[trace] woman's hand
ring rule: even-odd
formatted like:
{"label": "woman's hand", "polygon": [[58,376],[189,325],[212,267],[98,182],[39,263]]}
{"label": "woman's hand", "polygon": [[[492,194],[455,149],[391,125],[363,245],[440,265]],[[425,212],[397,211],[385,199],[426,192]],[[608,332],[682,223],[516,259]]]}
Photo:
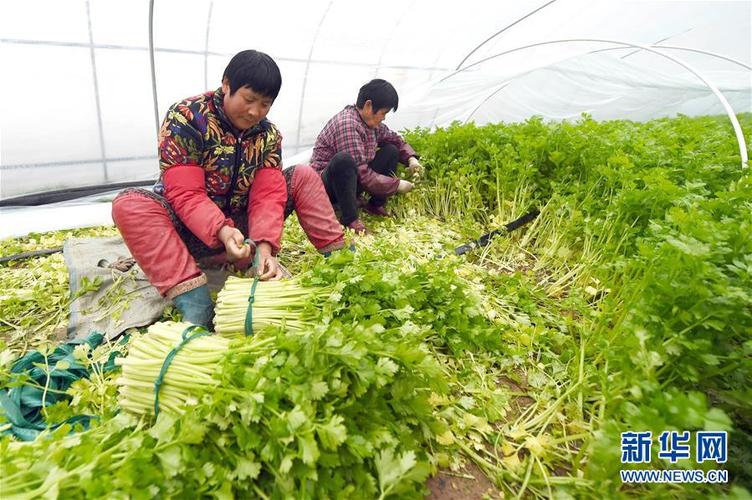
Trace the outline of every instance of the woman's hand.
{"label": "woman's hand", "polygon": [[269,280],[273,281],[281,279],[284,275],[284,272],[276,259],[272,254],[272,246],[267,242],[261,242],[257,244],[258,260],[258,268],[255,270],[260,280]]}
{"label": "woman's hand", "polygon": [[227,260],[231,262],[235,262],[240,260],[249,258],[251,254],[251,249],[250,245],[244,243],[245,238],[243,236],[242,232],[236,228],[229,226],[223,226],[217,235],[218,239],[223,243],[226,252]]}

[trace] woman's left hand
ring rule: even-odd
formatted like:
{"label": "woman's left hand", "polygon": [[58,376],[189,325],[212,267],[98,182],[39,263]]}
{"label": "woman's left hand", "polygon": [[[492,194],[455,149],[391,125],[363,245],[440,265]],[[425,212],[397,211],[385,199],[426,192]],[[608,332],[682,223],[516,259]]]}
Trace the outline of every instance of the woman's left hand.
{"label": "woman's left hand", "polygon": [[284,272],[277,260],[272,254],[272,248],[270,244],[266,242],[261,242],[257,245],[258,259],[258,267],[256,271],[258,278],[263,281],[269,280],[272,281],[281,279],[284,275]]}

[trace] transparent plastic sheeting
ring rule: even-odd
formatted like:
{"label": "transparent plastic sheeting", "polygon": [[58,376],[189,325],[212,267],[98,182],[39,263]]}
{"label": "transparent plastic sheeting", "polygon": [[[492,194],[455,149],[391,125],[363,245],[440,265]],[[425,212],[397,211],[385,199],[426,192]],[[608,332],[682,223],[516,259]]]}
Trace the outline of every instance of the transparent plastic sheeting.
{"label": "transparent plastic sheeting", "polygon": [[[566,42],[539,46],[492,57],[515,48],[551,40],[606,39],[641,45],[681,47],[715,53],[728,59],[677,49],[662,49],[694,67],[717,86],[737,113],[752,110],[750,74],[751,1],[654,1],[518,0],[514,2],[410,0],[355,1],[329,0],[250,2],[243,0],[154,0],[153,25],[158,113],[160,120],[171,103],[219,86],[223,69],[234,53],[251,47],[272,54],[282,70],[283,86],[269,116],[282,130],[286,157],[308,151],[325,122],[347,104],[353,103],[359,87],[374,76],[392,81],[401,95],[399,110],[386,119],[392,128],[445,126],[456,120],[480,123],[523,120],[535,114],[551,120],[574,119],[585,111],[598,119],[648,119],[682,113],[690,115],[725,113],[718,100],[699,79],[672,61],[646,51],[600,42]],[[2,146],[0,158],[0,198],[5,199],[32,193],[153,178],[156,174],[156,121],[150,68],[148,0],[27,0],[0,4],[4,99],[0,103]]]}
{"label": "transparent plastic sheeting", "polygon": [[[112,224],[111,208],[112,202],[119,190],[114,190],[84,197],[73,200],[37,206],[18,206],[0,207],[0,240],[15,237],[21,237],[33,232],[44,232],[89,227]],[[311,154],[312,149],[308,149],[296,155],[284,158],[289,166],[307,161]]]}
{"label": "transparent plastic sheeting", "polygon": [[13,237],[21,237],[29,234],[68,229],[99,226],[100,225],[112,225],[111,210],[111,201],[116,193],[109,193],[99,196],[65,202],[36,206],[0,207],[0,240]]}

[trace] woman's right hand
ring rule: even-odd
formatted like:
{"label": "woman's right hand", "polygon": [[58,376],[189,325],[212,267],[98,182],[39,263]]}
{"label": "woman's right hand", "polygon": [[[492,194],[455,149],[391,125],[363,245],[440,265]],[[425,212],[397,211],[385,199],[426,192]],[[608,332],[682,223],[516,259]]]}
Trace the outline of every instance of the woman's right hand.
{"label": "woman's right hand", "polygon": [[245,243],[245,239],[241,231],[236,228],[229,226],[223,226],[220,230],[217,236],[219,240],[223,243],[228,261],[233,262],[240,260],[249,258],[251,254],[251,246]]}
{"label": "woman's right hand", "polygon": [[413,189],[414,185],[410,182],[405,180],[400,180],[398,185],[397,192],[397,193],[402,194],[409,192]]}

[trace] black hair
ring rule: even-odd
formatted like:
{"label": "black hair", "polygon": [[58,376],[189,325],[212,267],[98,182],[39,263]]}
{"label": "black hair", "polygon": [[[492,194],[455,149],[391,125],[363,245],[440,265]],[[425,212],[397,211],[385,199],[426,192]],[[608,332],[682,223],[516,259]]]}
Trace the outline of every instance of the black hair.
{"label": "black hair", "polygon": [[368,99],[372,102],[372,107],[374,112],[385,108],[396,111],[398,107],[399,98],[396,90],[391,83],[382,79],[374,79],[361,87],[359,91],[356,103],[357,108],[362,109]]}
{"label": "black hair", "polygon": [[279,68],[273,59],[265,53],[254,50],[244,50],[235,55],[230,61],[225,70],[222,79],[227,79],[230,87],[230,95],[234,94],[237,90],[243,87],[250,87],[253,91],[276,100],[282,84],[281,74]]}

